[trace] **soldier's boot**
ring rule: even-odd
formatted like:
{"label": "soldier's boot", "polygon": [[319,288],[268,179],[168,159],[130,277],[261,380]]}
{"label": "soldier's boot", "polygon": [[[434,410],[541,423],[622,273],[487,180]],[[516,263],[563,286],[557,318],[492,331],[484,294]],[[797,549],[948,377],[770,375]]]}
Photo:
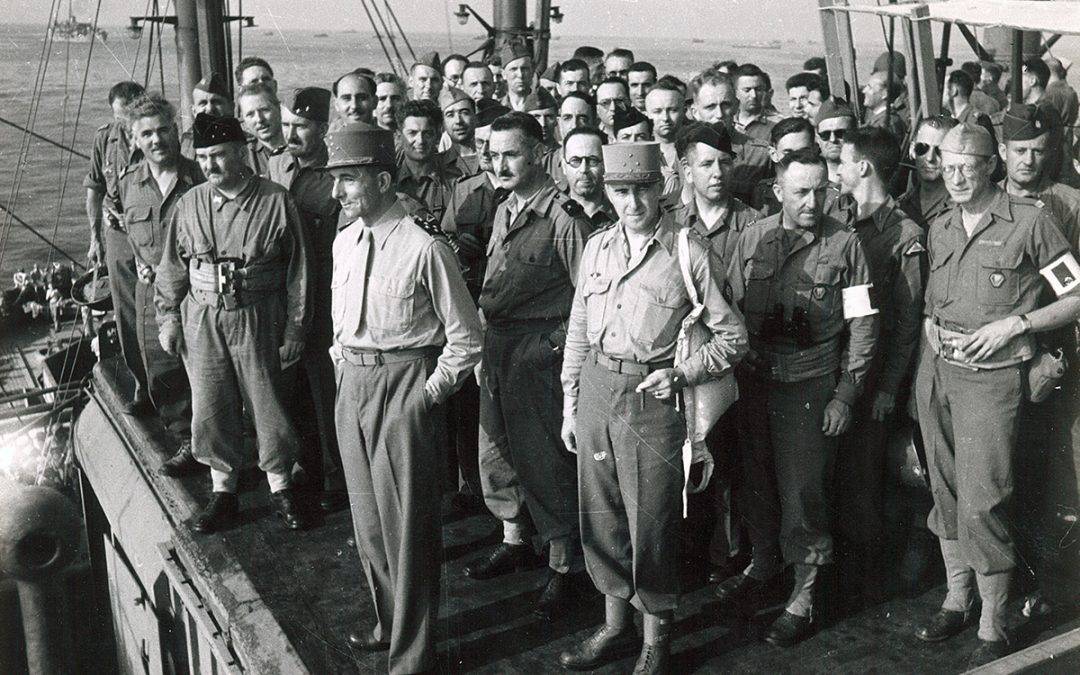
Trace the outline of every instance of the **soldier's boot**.
{"label": "soldier's boot", "polygon": [[559,660],[562,667],[573,670],[591,670],[609,662],[630,654],[636,649],[639,640],[630,617],[630,604],[625,600],[606,595],[605,602],[605,623],[582,642],[561,653]]}
{"label": "soldier's boot", "polygon": [[499,543],[486,558],[465,568],[465,575],[472,579],[479,580],[486,580],[508,573],[530,569],[539,565],[540,559],[528,544],[521,544],[513,545],[505,543]]}
{"label": "soldier's boot", "polygon": [[192,529],[197,533],[207,534],[226,529],[234,522],[239,510],[237,494],[226,492],[214,492],[207,505],[195,518],[192,524]]}
{"label": "soldier's boot", "polygon": [[271,493],[271,497],[277,510],[277,515],[281,518],[288,529],[295,530],[305,529],[307,521],[303,512],[298,503],[292,490],[288,488]]}
{"label": "soldier's boot", "polygon": [[168,477],[179,477],[197,471],[202,465],[193,456],[191,440],[186,438],[180,444],[175,454],[163,463],[159,469],[159,473]]}
{"label": "soldier's boot", "polygon": [[671,659],[670,650],[672,618],[672,612],[666,612],[662,614],[644,614],[644,639],[641,651],[633,671],[633,675],[661,675],[671,672]]}

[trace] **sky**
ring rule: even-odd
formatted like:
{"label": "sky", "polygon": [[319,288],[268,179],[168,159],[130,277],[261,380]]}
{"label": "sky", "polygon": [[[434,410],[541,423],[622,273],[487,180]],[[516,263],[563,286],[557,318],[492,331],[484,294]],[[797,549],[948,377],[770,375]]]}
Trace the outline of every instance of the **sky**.
{"label": "sky", "polygon": [[[806,38],[806,27],[812,26],[812,39],[821,39],[815,0],[553,0],[567,18],[553,29],[568,35],[625,36],[629,35],[668,38],[686,37],[757,40]],[[312,30],[371,30],[359,0],[243,0],[244,13],[253,15],[259,26]],[[391,6],[408,32],[446,32],[448,20],[454,36],[465,37],[480,33],[479,25],[472,19],[466,27],[460,27],[452,14],[460,3],[443,0],[391,0]],[[50,1],[0,0],[0,15],[4,22],[41,24],[48,18]],[[148,0],[102,0],[100,24],[107,27],[126,24],[128,15],[143,13]],[[70,0],[76,15],[83,21],[91,21],[98,0]],[[469,4],[490,21],[492,0],[474,0]],[[528,13],[531,21],[535,2],[528,0]],[[161,6],[171,5],[171,0],[159,0]],[[236,8],[239,0],[232,0],[232,8]]]}

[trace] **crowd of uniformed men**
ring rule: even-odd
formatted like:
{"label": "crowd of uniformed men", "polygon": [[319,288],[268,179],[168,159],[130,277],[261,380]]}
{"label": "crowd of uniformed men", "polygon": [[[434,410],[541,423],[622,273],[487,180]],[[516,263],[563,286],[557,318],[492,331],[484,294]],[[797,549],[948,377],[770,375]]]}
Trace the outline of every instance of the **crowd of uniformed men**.
{"label": "crowd of uniformed men", "polygon": [[[432,669],[440,592],[442,488],[449,484],[452,508],[470,513],[485,508],[501,522],[503,541],[465,573],[481,581],[546,563],[551,570],[534,608],[539,616],[556,621],[582,592],[583,567],[604,598],[605,624],[559,658],[566,668],[587,669],[640,647],[635,673],[667,671],[685,550],[705,551],[724,607],[751,614],[784,582],[791,595],[764,639],[788,647],[812,632],[825,564],[844,563],[846,595],[874,603],[890,585],[887,436],[917,417],[933,501],[922,540],[936,534],[949,588],[944,605],[917,633],[925,641],[945,640],[978,621],[977,664],[1010,651],[1005,606],[1023,532],[1039,524],[1014,517],[1015,457],[1033,399],[1053,388],[1051,427],[1068,429],[1076,417],[1075,324],[1080,311],[1077,253],[1080,211],[1073,147],[1078,101],[1058,60],[1025,62],[1021,102],[1004,97],[997,63],[965,64],[945,81],[946,114],[908,127],[903,58],[884,54],[861,92],[864,120],[828,91],[822,58],[786,80],[787,103],[774,108],[772,79],[754,64],[717,63],[685,83],[622,49],[580,48],[573,58],[538,74],[528,49],[508,44],[490,64],[428,54],[403,78],[358,67],[326,87],[280,92],[270,64],[250,56],[236,67],[234,87],[214,73],[193,87],[193,127],[179,134],[174,105],[128,81],[109,92],[116,120],[99,128],[86,184],[92,260],[107,264],[123,357],[136,383],[130,413],[156,410],[180,447],[160,468],[169,477],[209,468],[213,496],[191,524],[198,533],[227,529],[238,511],[238,476],[256,457],[286,527],[303,528],[315,509],[351,508],[355,538],[378,620],[348,635],[354,648],[387,651],[392,673]],[[735,372],[741,393],[693,459],[716,468],[706,499],[694,498],[683,534],[685,390]],[[677,336],[692,309],[708,337],[676,367]],[[633,610],[643,614],[643,638],[635,630]],[[1062,352],[1072,362],[1060,380]]]}

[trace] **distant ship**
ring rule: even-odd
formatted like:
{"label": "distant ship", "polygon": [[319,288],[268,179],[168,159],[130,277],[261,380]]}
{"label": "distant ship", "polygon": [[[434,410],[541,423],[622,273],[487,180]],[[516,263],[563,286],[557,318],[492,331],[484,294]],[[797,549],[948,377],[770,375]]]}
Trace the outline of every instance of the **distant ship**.
{"label": "distant ship", "polygon": [[777,40],[766,42],[758,42],[738,44],[733,44],[732,47],[740,49],[757,49],[778,50],[782,48],[783,44],[781,41]]}
{"label": "distant ship", "polygon": [[107,31],[99,29],[95,30],[93,24],[77,21],[74,14],[70,14],[65,22],[54,20],[51,30],[53,41],[80,43],[89,41],[92,35],[96,35],[102,42],[107,41],[108,36]]}
{"label": "distant ship", "polygon": [[706,40],[699,38],[693,38],[692,41],[693,44],[704,44]]}
{"label": "distant ship", "polygon": [[329,37],[327,33],[317,33],[312,37],[317,38],[325,38]]}

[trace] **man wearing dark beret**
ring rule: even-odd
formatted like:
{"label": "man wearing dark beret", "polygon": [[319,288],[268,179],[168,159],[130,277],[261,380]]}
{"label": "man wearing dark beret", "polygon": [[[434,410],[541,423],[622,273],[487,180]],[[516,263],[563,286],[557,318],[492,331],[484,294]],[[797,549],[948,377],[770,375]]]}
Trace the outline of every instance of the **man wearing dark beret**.
{"label": "man wearing dark beret", "polygon": [[199,114],[194,123],[194,144],[199,165],[208,181],[185,192],[168,222],[168,232],[155,280],[155,301],[161,345],[171,355],[184,355],[192,390],[192,450],[195,458],[210,467],[213,492],[208,504],[195,518],[191,528],[203,534],[227,528],[237,516],[240,472],[250,462],[244,450],[242,421],[245,407],[254,421],[260,468],[266,474],[278,513],[290,529],[301,529],[306,522],[291,490],[293,464],[297,458],[298,441],[283,401],[280,385],[282,366],[301,358],[309,319],[309,271],[303,232],[294,202],[284,187],[253,175],[245,165],[245,136],[238,120]]}
{"label": "man wearing dark beret", "polygon": [[295,201],[306,241],[310,276],[311,321],[304,341],[305,349],[299,363],[285,371],[284,378],[292,395],[289,407],[294,414],[294,422],[302,440],[303,456],[299,459],[323,510],[332,511],[345,505],[344,485],[333,419],[334,391],[333,367],[327,352],[332,340],[331,318],[329,313],[332,264],[332,246],[336,231],[339,205],[332,195],[333,179],[324,169],[328,154],[324,140],[327,130],[332,93],[328,90],[313,87],[295,90],[281,105],[282,130],[286,143],[286,151],[270,158],[268,168],[269,178],[287,189]]}
{"label": "man wearing dark beret", "polygon": [[651,120],[635,107],[616,108],[613,127],[615,133],[614,142],[620,143],[627,142],[647,142],[653,139],[652,133],[653,129]]}

